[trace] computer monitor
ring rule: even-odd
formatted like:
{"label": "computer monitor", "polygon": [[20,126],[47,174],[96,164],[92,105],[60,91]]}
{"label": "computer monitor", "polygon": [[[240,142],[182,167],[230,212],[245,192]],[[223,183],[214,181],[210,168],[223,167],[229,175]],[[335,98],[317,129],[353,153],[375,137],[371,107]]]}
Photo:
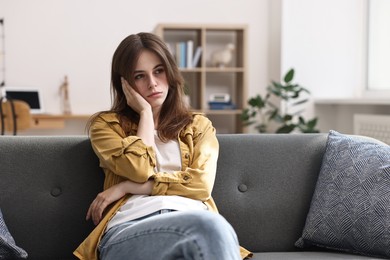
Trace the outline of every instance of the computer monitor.
{"label": "computer monitor", "polygon": [[24,101],[28,103],[30,107],[30,112],[33,114],[45,113],[44,112],[43,104],[41,96],[41,92],[39,88],[27,87],[18,87],[6,86],[5,89],[5,94],[7,98],[11,99],[20,100]]}

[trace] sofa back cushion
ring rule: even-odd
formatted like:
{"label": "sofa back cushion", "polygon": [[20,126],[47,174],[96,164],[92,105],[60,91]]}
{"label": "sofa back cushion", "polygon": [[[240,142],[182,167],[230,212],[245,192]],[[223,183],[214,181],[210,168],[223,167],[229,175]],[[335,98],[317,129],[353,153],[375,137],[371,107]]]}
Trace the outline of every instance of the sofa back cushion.
{"label": "sofa back cushion", "polygon": [[[10,232],[18,245],[27,251],[30,259],[73,259],[72,252],[93,229],[92,221],[85,221],[86,212],[91,202],[102,189],[104,177],[97,158],[92,149],[87,136],[57,136],[45,137],[5,136],[0,138],[0,206]],[[321,164],[321,160],[325,150],[327,134],[299,134],[295,135],[257,134],[217,135],[220,143],[220,154],[218,162],[217,175],[213,196],[221,213],[234,227],[243,246],[252,251],[294,251],[294,243],[301,235]]]}
{"label": "sofa back cushion", "polygon": [[17,245],[26,250],[30,259],[72,259],[72,252],[93,228],[91,221],[86,222],[85,217],[89,205],[98,192],[102,189],[103,173],[99,166],[97,158],[93,152],[88,137],[37,137],[7,136],[0,138],[0,206],[10,232],[14,238]]}
{"label": "sofa back cushion", "polygon": [[300,237],[305,221],[325,150],[327,134],[252,134],[233,135],[219,135],[220,153],[218,163],[216,183],[213,191],[213,195],[220,212],[234,227],[238,235],[241,244],[251,251],[259,252],[270,251],[290,251],[295,250],[294,243]]}

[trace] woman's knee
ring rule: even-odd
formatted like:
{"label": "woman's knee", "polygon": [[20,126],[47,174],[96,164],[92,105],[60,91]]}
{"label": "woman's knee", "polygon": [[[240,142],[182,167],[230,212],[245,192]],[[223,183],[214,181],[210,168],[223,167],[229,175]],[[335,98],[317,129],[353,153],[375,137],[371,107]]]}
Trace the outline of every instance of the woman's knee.
{"label": "woman's knee", "polygon": [[214,236],[219,236],[224,237],[227,235],[231,235],[236,240],[236,235],[233,228],[224,217],[219,214],[207,211],[194,211],[196,212],[191,212],[187,218],[188,222],[192,225],[197,232],[204,234],[210,233]]}
{"label": "woman's knee", "polygon": [[219,214],[206,211],[192,212],[186,217],[188,222],[193,224],[189,230],[188,237],[195,241],[197,245],[199,245],[204,255],[209,257],[203,259],[239,259],[239,245],[237,236],[233,228],[224,217]]}

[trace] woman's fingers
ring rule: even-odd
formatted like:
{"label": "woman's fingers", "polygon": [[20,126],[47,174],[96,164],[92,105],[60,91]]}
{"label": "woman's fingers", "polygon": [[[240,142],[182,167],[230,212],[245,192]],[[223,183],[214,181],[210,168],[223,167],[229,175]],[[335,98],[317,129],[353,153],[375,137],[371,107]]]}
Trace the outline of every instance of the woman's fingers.
{"label": "woman's fingers", "polygon": [[96,226],[100,221],[104,210],[107,206],[108,205],[106,199],[100,194],[98,194],[98,195],[95,199],[91,204],[87,212],[86,219],[87,220],[89,220],[91,217],[93,222]]}
{"label": "woman's fingers", "polygon": [[103,212],[107,206],[108,204],[106,197],[102,194],[104,193],[99,193],[96,199],[95,198],[96,203],[92,212],[93,214],[93,220],[96,226],[99,223],[102,217]]}
{"label": "woman's fingers", "polygon": [[135,95],[136,93],[135,91],[124,78],[121,78],[123,92],[124,92],[127,102],[128,105],[134,109],[134,107],[133,107],[135,103],[136,99]]}
{"label": "woman's fingers", "polygon": [[105,210],[112,202],[116,201],[125,195],[126,193],[127,192],[122,189],[127,186],[126,185],[129,181],[125,182],[119,183],[99,193],[93,201],[90,206],[87,212],[86,218],[87,220],[91,218],[93,222],[96,226],[101,220],[103,215],[103,213]]}
{"label": "woman's fingers", "polygon": [[129,106],[139,114],[142,110],[150,108],[150,104],[131,86],[130,85],[123,77],[121,77],[122,87],[124,93],[126,98],[127,104]]}

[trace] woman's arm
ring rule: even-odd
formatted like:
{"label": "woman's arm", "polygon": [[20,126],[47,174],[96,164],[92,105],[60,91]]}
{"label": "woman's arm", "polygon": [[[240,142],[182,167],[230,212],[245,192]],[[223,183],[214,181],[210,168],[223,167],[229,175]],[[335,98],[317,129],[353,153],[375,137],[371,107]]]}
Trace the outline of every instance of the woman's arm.
{"label": "woman's arm", "polygon": [[129,193],[136,195],[150,195],[152,190],[153,185],[153,181],[148,181],[144,183],[137,183],[130,181],[124,181],[111,187],[98,194],[97,196],[91,204],[89,208],[86,216],[86,220],[92,219],[94,224],[97,225],[100,221],[102,217],[104,211],[112,202],[116,201],[121,198],[125,195]]}
{"label": "woman's arm", "polygon": [[91,128],[90,136],[93,148],[100,159],[101,166],[108,169],[115,174],[138,183],[143,183],[154,178],[154,185],[151,195],[177,195],[199,200],[204,201],[210,199],[215,178],[219,147],[215,129],[206,117],[198,115],[194,117],[193,125],[188,129],[196,129],[183,134],[184,141],[189,144],[191,150],[186,154],[182,156],[183,164],[188,166],[187,168],[173,173],[159,172],[155,173],[154,168],[156,164],[155,154],[153,148],[145,145],[141,138],[134,136],[125,137],[117,119],[113,119],[98,117],[94,122]]}
{"label": "woman's arm", "polygon": [[150,146],[154,146],[154,131],[155,127],[154,122],[152,109],[149,103],[132,87],[130,85],[124,78],[121,78],[122,88],[126,98],[128,106],[130,107],[140,115],[140,120],[138,124],[137,136],[141,138],[146,145]]}
{"label": "woman's arm", "polygon": [[154,185],[152,195],[177,195],[203,201],[210,199],[215,179],[218,155],[219,153],[219,144],[216,135],[215,129],[212,125],[210,120],[203,116],[199,115],[194,117],[194,121],[191,129],[194,129],[191,134],[184,133],[185,142],[189,144],[190,148],[190,152],[182,156],[183,164],[188,166],[185,170],[172,173],[159,172],[153,175],[154,181]]}
{"label": "woman's arm", "polygon": [[130,107],[140,115],[136,134],[133,136],[125,136],[119,122],[118,118],[110,119],[104,119],[101,117],[97,117],[90,127],[90,138],[95,152],[99,157],[102,167],[108,168],[111,172],[130,180],[142,183],[149,179],[154,172],[154,168],[156,164],[156,160],[153,147],[155,147],[154,138],[154,124],[153,113],[150,105],[134,88],[129,85],[127,81],[121,78],[122,84],[122,88],[126,97],[128,106]]}
{"label": "woman's arm", "polygon": [[141,138],[135,135],[127,136],[123,131],[116,115],[113,113],[111,114],[104,114],[95,118],[90,128],[90,138],[92,147],[99,159],[101,167],[112,173],[132,181],[139,183],[145,183],[155,173],[154,168],[156,164],[156,159],[153,147],[145,144]]}

